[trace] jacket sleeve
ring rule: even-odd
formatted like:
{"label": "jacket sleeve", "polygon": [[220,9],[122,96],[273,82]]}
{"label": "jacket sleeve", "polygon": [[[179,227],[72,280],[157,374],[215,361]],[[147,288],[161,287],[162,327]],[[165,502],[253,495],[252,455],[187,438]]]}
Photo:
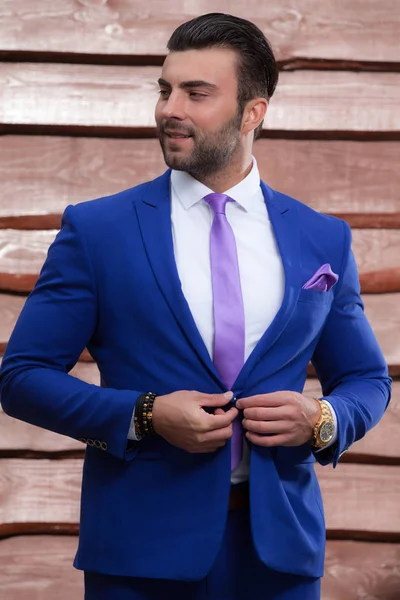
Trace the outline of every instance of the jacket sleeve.
{"label": "jacket sleeve", "polygon": [[137,391],[108,389],[86,383],[68,374],[96,331],[97,315],[96,289],[88,249],[74,222],[74,207],[68,207],[64,213],[61,230],[50,248],[38,281],[26,302],[9,341],[0,371],[0,397],[3,409],[9,415],[40,427],[84,441],[93,440],[100,449],[127,461],[136,453],[127,450],[127,437],[136,400],[141,392]]}
{"label": "jacket sleeve", "polygon": [[312,362],[322,386],[324,398],[330,402],[336,413],[338,424],[338,436],[336,444],[315,455],[320,464],[327,464],[331,462],[336,466],[341,454],[347,450],[353,442],[363,437],[367,431],[377,424],[386,409],[390,399],[391,389],[391,380],[388,375],[387,366],[374,334],[364,313],[364,307],[360,294],[360,288],[357,268],[351,248],[351,232],[347,224],[343,222],[345,243],[344,248],[343,266],[336,288],[334,301],[313,356]]}

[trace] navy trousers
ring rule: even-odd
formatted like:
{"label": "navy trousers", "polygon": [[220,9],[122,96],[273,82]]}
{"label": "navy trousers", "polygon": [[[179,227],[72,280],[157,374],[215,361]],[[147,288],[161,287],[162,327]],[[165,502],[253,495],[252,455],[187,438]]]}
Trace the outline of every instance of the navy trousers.
{"label": "navy trousers", "polygon": [[206,578],[197,582],[189,582],[112,576],[89,572],[85,572],[85,600],[320,600],[320,580],[301,577],[271,570],[258,560],[251,538],[248,510],[237,510],[229,513],[227,526],[222,545],[215,563]]}

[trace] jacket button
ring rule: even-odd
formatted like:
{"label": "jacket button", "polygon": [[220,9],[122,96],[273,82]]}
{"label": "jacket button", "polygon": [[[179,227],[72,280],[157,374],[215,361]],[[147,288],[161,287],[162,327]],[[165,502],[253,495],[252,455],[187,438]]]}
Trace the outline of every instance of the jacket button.
{"label": "jacket button", "polygon": [[92,439],[88,439],[87,442],[88,445],[90,446],[94,446],[94,440]]}
{"label": "jacket button", "polygon": [[96,448],[101,448],[101,442],[99,440],[95,440],[94,444]]}
{"label": "jacket button", "polygon": [[108,446],[106,442],[101,442],[101,449],[105,451],[108,449]]}
{"label": "jacket button", "polygon": [[77,440],[83,443],[86,444],[87,442],[86,438],[80,438]]}

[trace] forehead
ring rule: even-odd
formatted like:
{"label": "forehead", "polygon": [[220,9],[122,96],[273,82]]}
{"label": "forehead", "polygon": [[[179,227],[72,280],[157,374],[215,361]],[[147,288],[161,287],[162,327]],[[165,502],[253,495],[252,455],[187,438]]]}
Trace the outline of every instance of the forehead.
{"label": "forehead", "polygon": [[162,77],[168,81],[172,85],[178,85],[184,81],[197,80],[208,81],[221,87],[232,86],[236,88],[237,82],[236,69],[237,57],[235,52],[231,49],[219,48],[208,48],[199,50],[175,51],[170,52],[166,58],[162,70]]}

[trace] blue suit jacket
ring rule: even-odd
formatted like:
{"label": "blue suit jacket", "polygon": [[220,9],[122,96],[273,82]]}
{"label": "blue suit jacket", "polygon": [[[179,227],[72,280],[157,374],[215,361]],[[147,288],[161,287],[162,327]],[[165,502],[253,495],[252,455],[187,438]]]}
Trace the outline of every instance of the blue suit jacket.
{"label": "blue suit jacket", "polygon": [[[169,171],[155,180],[116,195],[65,209],[62,228],[51,248],[37,284],[26,303],[8,345],[1,372],[1,400],[5,412],[20,419],[69,436],[103,442],[103,448],[87,447],[83,476],[80,541],[75,565],[82,569],[122,575],[193,580],[204,577],[216,557],[226,521],[230,481],[230,443],[214,454],[188,454],[157,437],[127,444],[127,435],[136,399],[142,393],[150,390],[160,395],[186,388],[215,394],[226,391],[196,327],[181,288],[174,259],[170,216]],[[319,214],[299,202],[261,184],[285,269],[286,283],[282,307],[241,370],[233,388],[237,397],[283,390],[303,391],[308,362],[312,360],[324,390],[338,416],[338,443],[317,457],[321,462],[336,464],[340,453],[379,421],[390,397],[390,381],[383,356],[363,312],[357,272],[351,250],[351,234],[346,222]],[[250,479],[252,530],[258,555],[270,568],[310,576],[320,576],[323,571],[325,536],[322,502],[313,464],[316,459],[307,444],[299,447],[251,448]],[[102,387],[92,386],[68,375],[86,345],[100,369]],[[330,292],[303,290],[302,286],[323,263],[329,263],[340,279]]]}

